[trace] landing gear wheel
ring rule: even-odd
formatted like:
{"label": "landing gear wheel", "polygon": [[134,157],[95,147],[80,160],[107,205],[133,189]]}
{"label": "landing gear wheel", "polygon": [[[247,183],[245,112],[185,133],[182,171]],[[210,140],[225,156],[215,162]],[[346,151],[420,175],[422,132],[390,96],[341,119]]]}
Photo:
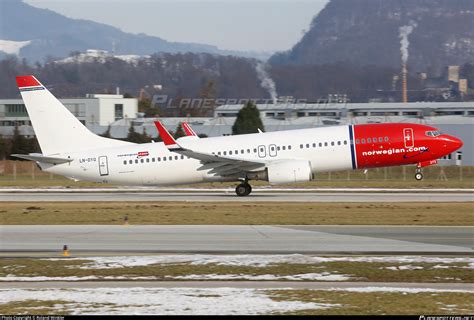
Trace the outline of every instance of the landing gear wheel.
{"label": "landing gear wheel", "polygon": [[419,181],[423,180],[423,174],[421,172],[417,172],[415,175],[415,179]]}
{"label": "landing gear wheel", "polygon": [[247,183],[242,183],[238,185],[235,190],[238,197],[239,196],[247,196],[251,193],[252,189],[252,187]]}

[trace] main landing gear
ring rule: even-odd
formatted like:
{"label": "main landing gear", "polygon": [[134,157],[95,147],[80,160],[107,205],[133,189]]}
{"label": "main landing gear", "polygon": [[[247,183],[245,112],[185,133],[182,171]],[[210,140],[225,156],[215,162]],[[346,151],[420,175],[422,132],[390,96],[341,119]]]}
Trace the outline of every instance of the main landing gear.
{"label": "main landing gear", "polygon": [[423,180],[423,175],[421,167],[417,167],[416,169],[415,178],[418,182],[419,181]]}
{"label": "main landing gear", "polygon": [[246,196],[247,196],[251,193],[252,189],[251,185],[247,182],[243,182],[237,186],[235,190],[236,194],[241,197]]}

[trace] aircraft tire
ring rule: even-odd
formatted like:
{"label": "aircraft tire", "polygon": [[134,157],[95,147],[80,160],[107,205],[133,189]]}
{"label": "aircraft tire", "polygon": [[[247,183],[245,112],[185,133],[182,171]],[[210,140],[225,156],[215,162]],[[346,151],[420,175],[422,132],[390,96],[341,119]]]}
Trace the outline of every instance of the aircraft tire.
{"label": "aircraft tire", "polygon": [[242,183],[238,185],[235,190],[238,197],[239,196],[247,196],[251,193],[252,189],[250,185],[247,183]]}

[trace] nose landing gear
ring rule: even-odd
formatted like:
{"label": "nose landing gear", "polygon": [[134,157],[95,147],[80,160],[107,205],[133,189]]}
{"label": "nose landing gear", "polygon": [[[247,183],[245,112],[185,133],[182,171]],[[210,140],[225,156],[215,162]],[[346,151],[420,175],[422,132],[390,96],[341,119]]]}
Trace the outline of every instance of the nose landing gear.
{"label": "nose landing gear", "polygon": [[422,168],[418,166],[417,166],[415,175],[415,179],[418,181],[419,181],[423,180],[423,176],[424,177],[422,172]]}
{"label": "nose landing gear", "polygon": [[247,196],[251,193],[252,189],[251,185],[247,182],[243,182],[237,186],[235,190],[236,194],[241,197],[246,196]]}
{"label": "nose landing gear", "polygon": [[422,172],[416,172],[415,177],[415,179],[419,181],[423,180],[423,176]]}

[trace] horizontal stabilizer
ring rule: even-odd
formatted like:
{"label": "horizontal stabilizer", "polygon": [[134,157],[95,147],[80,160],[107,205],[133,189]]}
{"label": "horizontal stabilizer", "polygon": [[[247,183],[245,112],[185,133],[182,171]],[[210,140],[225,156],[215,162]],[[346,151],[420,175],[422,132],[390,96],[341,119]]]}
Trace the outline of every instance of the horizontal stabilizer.
{"label": "horizontal stabilizer", "polygon": [[74,160],[70,158],[66,158],[54,157],[44,156],[41,154],[30,154],[26,155],[20,154],[12,154],[11,156],[19,158],[38,162],[52,164],[58,164],[67,163],[72,161]]}

